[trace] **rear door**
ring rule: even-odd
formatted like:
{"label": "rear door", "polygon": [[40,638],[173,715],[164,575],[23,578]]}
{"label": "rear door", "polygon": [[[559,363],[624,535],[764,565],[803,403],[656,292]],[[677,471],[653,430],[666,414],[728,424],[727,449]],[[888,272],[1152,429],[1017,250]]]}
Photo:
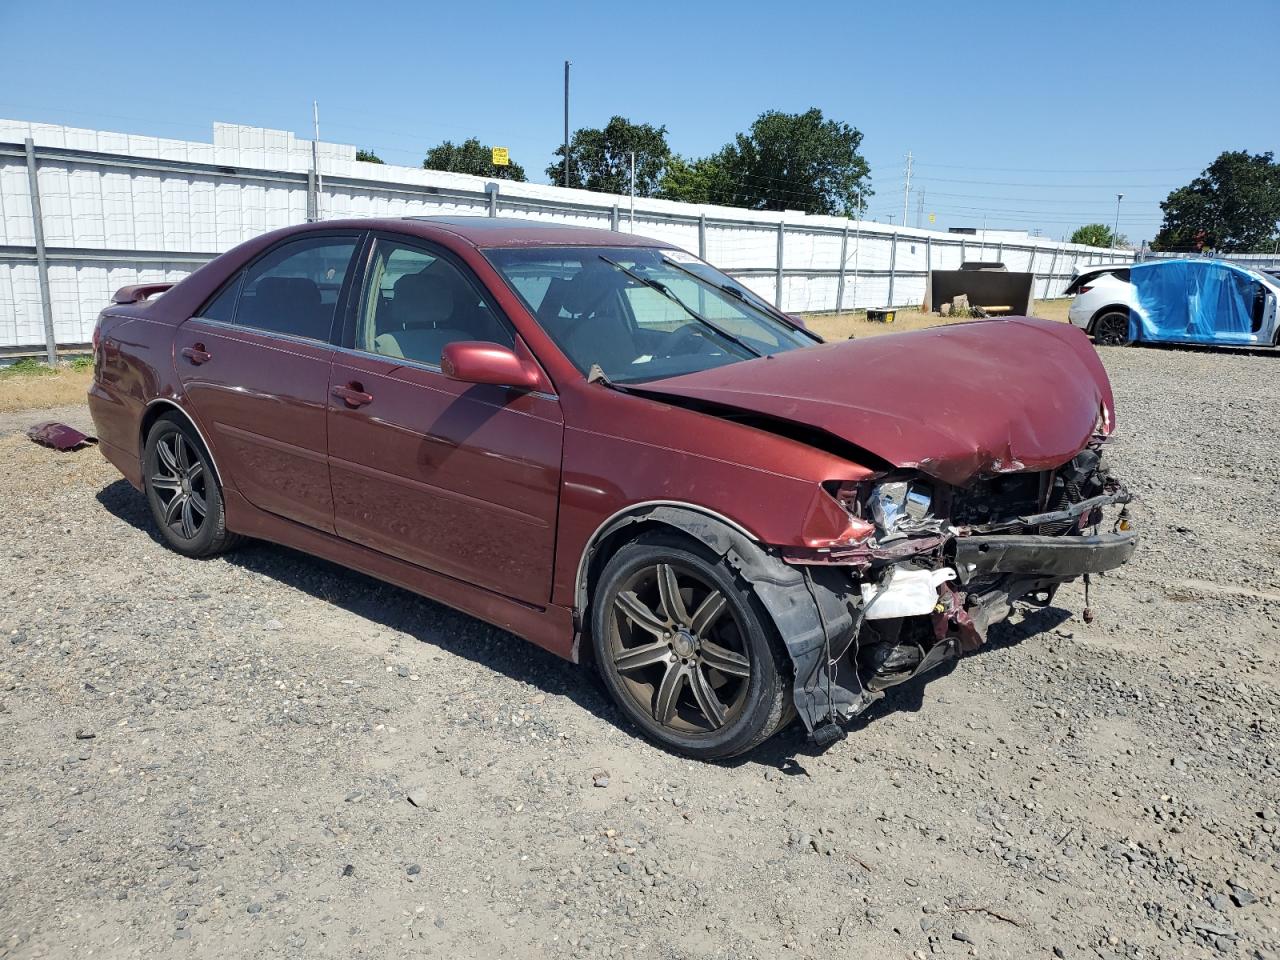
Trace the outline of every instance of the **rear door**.
{"label": "rear door", "polygon": [[326,410],[335,325],[352,276],[355,254],[363,238],[361,233],[308,234],[273,247],[233,278],[201,311],[178,328],[175,360],[186,395],[202,424],[223,478],[257,508],[330,532],[335,529],[326,448]]}
{"label": "rear door", "polygon": [[449,342],[475,340],[515,345],[515,334],[468,268],[443,251],[420,242],[385,235],[375,242],[344,349],[334,359],[329,406],[329,455],[338,535],[424,567],[529,603],[546,603],[550,597],[563,427],[558,399],[549,395],[451,380],[440,371],[440,353]]}

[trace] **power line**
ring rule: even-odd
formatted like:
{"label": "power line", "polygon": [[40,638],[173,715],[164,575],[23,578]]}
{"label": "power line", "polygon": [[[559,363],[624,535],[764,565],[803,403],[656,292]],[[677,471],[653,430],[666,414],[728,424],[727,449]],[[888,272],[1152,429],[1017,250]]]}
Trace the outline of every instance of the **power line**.
{"label": "power line", "polygon": [[930,176],[919,178],[931,182],[954,183],[1015,187],[1027,187],[1053,189],[1074,189],[1109,190],[1117,188],[1131,189],[1154,188],[1163,188],[1177,185],[1168,183],[1122,184],[1111,183],[1083,184],[1040,183],[979,180],[934,177]]}
{"label": "power line", "polygon": [[[937,197],[978,200],[983,201],[988,200],[1022,202],[1076,204],[1094,202],[1084,198],[1069,198],[1017,195],[1009,195],[997,192],[991,193],[976,194],[967,192],[951,192],[940,190],[933,190],[930,195]],[[1144,198],[1138,202],[1159,202],[1165,199],[1166,195],[1155,195]],[[1105,186],[1098,189],[1100,195],[1106,191]]]}
{"label": "power line", "polygon": [[1198,170],[1198,167],[1152,168],[1126,168],[1104,169],[1059,168],[1004,167],[946,164],[917,161],[918,166],[948,169],[1000,172],[1066,173],[1093,174],[1132,173],[1168,173]]}

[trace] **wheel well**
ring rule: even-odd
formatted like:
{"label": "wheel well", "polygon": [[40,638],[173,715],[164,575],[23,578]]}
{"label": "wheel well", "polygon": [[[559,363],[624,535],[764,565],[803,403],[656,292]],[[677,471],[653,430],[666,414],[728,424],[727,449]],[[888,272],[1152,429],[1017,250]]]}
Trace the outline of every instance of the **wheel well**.
{"label": "wheel well", "polygon": [[1087,333],[1094,335],[1096,324],[1100,317],[1108,313],[1115,312],[1122,312],[1127,314],[1131,311],[1129,307],[1121,304],[1111,304],[1096,311],[1090,319],[1087,328]]}
{"label": "wheel well", "polygon": [[147,436],[158,419],[167,413],[175,412],[190,425],[196,436],[198,442],[213,468],[215,478],[221,487],[222,482],[219,468],[199,427],[188,413],[175,402],[168,400],[158,400],[151,403],[147,408],[141,421],[138,446],[140,460],[144,454]]}
{"label": "wheel well", "polygon": [[798,568],[788,564],[735,521],[691,504],[656,502],[636,505],[604,522],[585,548],[575,586],[576,627],[573,659],[590,658],[593,645],[588,641],[584,654],[582,639],[589,636],[591,610],[589,600],[607,561],[623,543],[660,532],[723,558],[752,591],[753,602],[759,604],[762,622],[770,625],[791,662],[794,705],[810,732],[830,714],[841,715],[832,691],[838,691],[846,706],[867,706],[865,692],[845,689],[822,656],[835,638],[851,637],[856,626],[847,597],[851,586],[846,572],[839,568]]}

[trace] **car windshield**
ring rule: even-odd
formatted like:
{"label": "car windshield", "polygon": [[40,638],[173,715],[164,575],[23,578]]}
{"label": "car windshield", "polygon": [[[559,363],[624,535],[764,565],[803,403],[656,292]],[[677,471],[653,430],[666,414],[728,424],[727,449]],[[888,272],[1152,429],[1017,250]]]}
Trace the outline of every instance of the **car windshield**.
{"label": "car windshield", "polygon": [[700,260],[682,251],[653,248],[542,247],[486,250],[489,259],[568,358],[588,376],[594,367],[612,382],[631,383],[670,377],[812,345],[818,340],[771,313],[759,298]]}

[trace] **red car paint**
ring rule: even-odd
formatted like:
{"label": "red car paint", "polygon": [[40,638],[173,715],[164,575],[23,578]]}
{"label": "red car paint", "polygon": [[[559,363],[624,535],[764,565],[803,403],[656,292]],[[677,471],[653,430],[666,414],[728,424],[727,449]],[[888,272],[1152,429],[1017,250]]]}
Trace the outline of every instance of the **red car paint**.
{"label": "red car paint", "polygon": [[901,468],[915,468],[957,486],[979,474],[1043,470],[1058,466],[1084,447],[1102,418],[1109,425],[1113,415],[1112,391],[1097,354],[1077,328],[1041,320],[1015,318],[963,324],[918,332],[831,343],[815,348],[719,367],[646,385],[647,392],[697,399],[816,427]]}
{"label": "red car paint", "polygon": [[28,437],[38,444],[63,452],[74,451],[84,446],[96,443],[96,439],[60,422],[46,421],[30,426],[26,432]]}
{"label": "red car paint", "polygon": [[[104,453],[136,487],[141,485],[140,457],[145,431],[157,411],[178,408],[192,421],[208,447],[224,489],[228,528],[310,552],[424,594],[517,633],[563,656],[574,657],[576,615],[581,614],[583,557],[605,521],[639,505],[665,501],[720,515],[763,544],[805,549],[856,537],[860,532],[830,493],[833,484],[870,478],[887,460],[955,479],[986,469],[1037,469],[1066,462],[1082,447],[1110,393],[1100,367],[1079,331],[1026,320],[822,346],[656,383],[630,394],[588,381],[565,357],[481,253],[488,247],[563,245],[664,247],[661,243],[625,234],[558,226],[407,219],[326,222],[278,230],[231,250],[151,301],[127,299],[104,310],[99,323],[90,405]],[[518,333],[514,352],[540,381],[535,391],[463,382],[382,356],[190,318],[228,277],[280,241],[319,233],[362,236],[371,231],[429,243],[458,259]],[[687,408],[689,398],[798,421],[849,442],[838,450]],[[859,447],[875,455],[862,464],[849,453]],[[1018,350],[1016,365],[999,357]]]}

